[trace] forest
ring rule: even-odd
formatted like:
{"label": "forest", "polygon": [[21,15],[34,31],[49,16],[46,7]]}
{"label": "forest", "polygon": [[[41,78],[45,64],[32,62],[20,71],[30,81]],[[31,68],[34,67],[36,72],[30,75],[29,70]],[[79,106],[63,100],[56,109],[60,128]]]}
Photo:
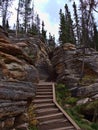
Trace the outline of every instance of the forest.
{"label": "forest", "polygon": [[[60,23],[59,24],[59,39],[58,37],[59,44],[68,43],[72,43],[76,45],[84,45],[84,43],[86,47],[92,47],[97,50],[98,46],[96,40],[97,42],[98,37],[97,22],[95,15],[96,12],[97,14],[97,1],[93,0],[88,0],[90,1],[84,0],[86,1],[79,0],[79,5],[76,5],[76,3],[74,1],[72,7],[73,7],[73,11],[70,11],[67,4],[65,4],[64,9],[64,14],[61,8],[59,14]],[[43,20],[40,24],[41,20],[39,14],[35,13],[34,6],[34,1],[32,0],[24,1],[26,0],[19,0],[18,3],[15,8],[17,12],[17,18],[13,27],[17,37],[18,33],[20,33],[36,35],[38,34],[42,35],[43,38],[46,42],[47,40],[47,30],[45,30],[45,24]],[[13,5],[14,0],[1,0],[0,3],[0,14],[2,21],[2,26],[7,29],[10,29],[9,21],[9,17],[11,17],[12,13],[11,8]],[[55,43],[55,35],[51,36],[51,33],[49,33],[49,39],[54,41]]]}

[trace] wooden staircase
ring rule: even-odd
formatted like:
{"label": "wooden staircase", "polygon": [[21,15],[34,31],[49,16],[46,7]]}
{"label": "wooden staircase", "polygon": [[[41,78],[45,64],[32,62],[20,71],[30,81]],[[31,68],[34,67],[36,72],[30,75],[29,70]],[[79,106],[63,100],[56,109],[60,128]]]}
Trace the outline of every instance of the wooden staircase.
{"label": "wooden staircase", "polygon": [[38,86],[35,99],[34,98],[33,104],[35,105],[36,109],[36,113],[37,117],[36,117],[39,123],[38,128],[38,130],[81,130],[77,125],[69,116],[58,104],[56,101],[55,96],[55,87],[53,83],[48,83],[42,82],[44,83],[40,83]]}

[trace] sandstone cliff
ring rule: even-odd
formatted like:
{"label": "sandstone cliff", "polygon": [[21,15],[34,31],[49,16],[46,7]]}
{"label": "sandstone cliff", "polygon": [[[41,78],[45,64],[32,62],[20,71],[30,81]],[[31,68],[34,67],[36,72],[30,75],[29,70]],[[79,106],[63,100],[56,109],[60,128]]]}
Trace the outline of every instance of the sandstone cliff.
{"label": "sandstone cliff", "polygon": [[33,62],[33,64],[37,69],[39,73],[39,76],[40,80],[46,80],[50,79],[51,75],[53,71],[52,65],[50,60],[49,57],[48,52],[49,54],[49,46],[45,43],[42,42],[38,36],[32,36],[34,37],[30,37],[26,39],[25,38],[21,40],[21,39],[15,44],[19,46],[19,48],[21,48],[25,54],[26,52],[32,60]]}
{"label": "sandstone cliff", "polygon": [[26,130],[28,125],[27,123],[28,121],[28,117],[26,113],[28,108],[28,107],[32,101],[33,97],[34,98],[36,90],[36,85],[34,84],[38,83],[39,80],[38,73],[37,69],[34,67],[32,58],[25,52],[23,52],[21,48],[16,45],[11,43],[6,32],[4,31],[2,27],[0,27],[0,130],[23,129],[21,128],[25,127]]}
{"label": "sandstone cliff", "polygon": [[[60,46],[55,49],[52,60],[53,66],[56,73],[56,81],[62,83],[66,84],[71,91],[72,89],[73,94],[76,96],[94,96],[94,95],[98,94],[98,60],[98,54],[95,50],[87,48],[86,48],[85,52],[85,56],[84,53],[83,48],[76,48],[75,45],[69,44],[71,43],[67,43],[65,44]],[[81,73],[82,71],[83,63],[84,65],[83,74]],[[82,75],[82,79],[81,77]]]}

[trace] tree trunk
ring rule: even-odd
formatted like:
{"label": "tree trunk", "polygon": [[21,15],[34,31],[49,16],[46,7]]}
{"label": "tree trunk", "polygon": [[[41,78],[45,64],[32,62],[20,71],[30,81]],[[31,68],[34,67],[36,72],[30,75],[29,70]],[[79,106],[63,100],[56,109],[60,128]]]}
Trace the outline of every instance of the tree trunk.
{"label": "tree trunk", "polygon": [[20,0],[19,0],[17,12],[17,16],[16,27],[16,38],[18,36],[19,28],[19,14],[20,4]]}
{"label": "tree trunk", "polygon": [[[5,3],[5,8],[3,8],[2,15],[3,19],[2,17],[2,25],[4,29],[6,29],[7,17],[6,19],[7,15],[8,4],[8,0],[6,0]],[[3,2],[3,4],[4,4],[4,3]]]}

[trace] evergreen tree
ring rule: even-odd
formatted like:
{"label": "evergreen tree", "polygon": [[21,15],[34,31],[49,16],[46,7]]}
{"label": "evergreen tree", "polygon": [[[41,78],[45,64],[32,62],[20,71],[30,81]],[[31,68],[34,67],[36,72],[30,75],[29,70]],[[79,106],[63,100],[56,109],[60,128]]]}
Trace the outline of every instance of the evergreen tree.
{"label": "evergreen tree", "polygon": [[40,19],[38,13],[35,18],[35,23],[37,30],[39,36],[40,33]]}
{"label": "evergreen tree", "polygon": [[63,14],[62,10],[61,8],[59,13],[60,17],[60,21],[59,34],[59,40],[60,44],[66,43],[67,41],[65,35],[66,37],[66,26],[64,12]]}
{"label": "evergreen tree", "polygon": [[29,32],[33,35],[38,35],[39,33],[39,32],[35,24],[33,23],[31,28]]}
{"label": "evergreen tree", "polygon": [[10,27],[9,25],[9,21],[7,19],[6,28],[8,31]]}
{"label": "evergreen tree", "polygon": [[32,11],[31,4],[31,0],[20,0],[19,9],[20,7],[19,13],[23,19],[24,23],[23,22],[23,26],[25,34],[27,34],[28,30],[28,29],[30,26],[31,13]]}
{"label": "evergreen tree", "polygon": [[[31,24],[31,28],[30,28],[29,32],[34,35],[39,35],[40,37],[40,19],[38,14],[35,16],[34,15],[33,13],[33,18]],[[31,16],[31,18],[32,18],[32,17]],[[35,17],[35,20],[34,18]]]}
{"label": "evergreen tree", "polygon": [[19,30],[19,24],[20,26],[19,20],[19,16],[21,8],[23,7],[22,0],[19,0],[18,3],[17,14],[16,27],[16,37],[17,37]]}
{"label": "evergreen tree", "polygon": [[94,21],[93,11],[89,4],[88,5],[87,1],[84,1],[80,0],[80,5],[81,15],[80,19],[81,27],[81,44],[82,44],[86,47],[90,47],[92,39],[92,35],[93,37],[92,33],[93,34],[92,30],[93,32],[93,27],[95,22]]}
{"label": "evergreen tree", "polygon": [[53,50],[54,49],[56,45],[55,40],[55,36],[53,35],[52,37],[51,33],[49,33],[49,37],[48,42],[49,47]]}
{"label": "evergreen tree", "polygon": [[98,32],[96,24],[94,24],[93,29],[94,29],[93,42],[92,47],[98,51]]}
{"label": "evergreen tree", "polygon": [[74,14],[75,26],[76,36],[76,40],[77,44],[80,44],[80,28],[78,15],[77,10],[76,3],[74,1],[73,3]]}
{"label": "evergreen tree", "polygon": [[25,33],[27,33],[27,31],[29,24],[31,16],[31,7],[30,9],[31,0],[25,0],[24,7],[25,7],[24,10],[25,8],[24,13],[24,25]]}
{"label": "evergreen tree", "polygon": [[6,28],[6,26],[8,18],[7,18],[9,13],[8,9],[10,5],[11,6],[13,0],[1,0],[0,3],[0,11],[2,19],[2,24],[3,28],[7,29]]}
{"label": "evergreen tree", "polygon": [[71,42],[71,43],[75,44],[75,39],[73,27],[73,22],[71,17],[71,13],[70,12],[67,4],[65,4],[65,14],[66,28],[66,36],[67,42]]}
{"label": "evergreen tree", "polygon": [[44,28],[45,24],[44,26],[44,21],[42,21],[42,28],[41,32],[43,39],[43,41],[46,41],[47,37],[46,36],[46,32]]}

